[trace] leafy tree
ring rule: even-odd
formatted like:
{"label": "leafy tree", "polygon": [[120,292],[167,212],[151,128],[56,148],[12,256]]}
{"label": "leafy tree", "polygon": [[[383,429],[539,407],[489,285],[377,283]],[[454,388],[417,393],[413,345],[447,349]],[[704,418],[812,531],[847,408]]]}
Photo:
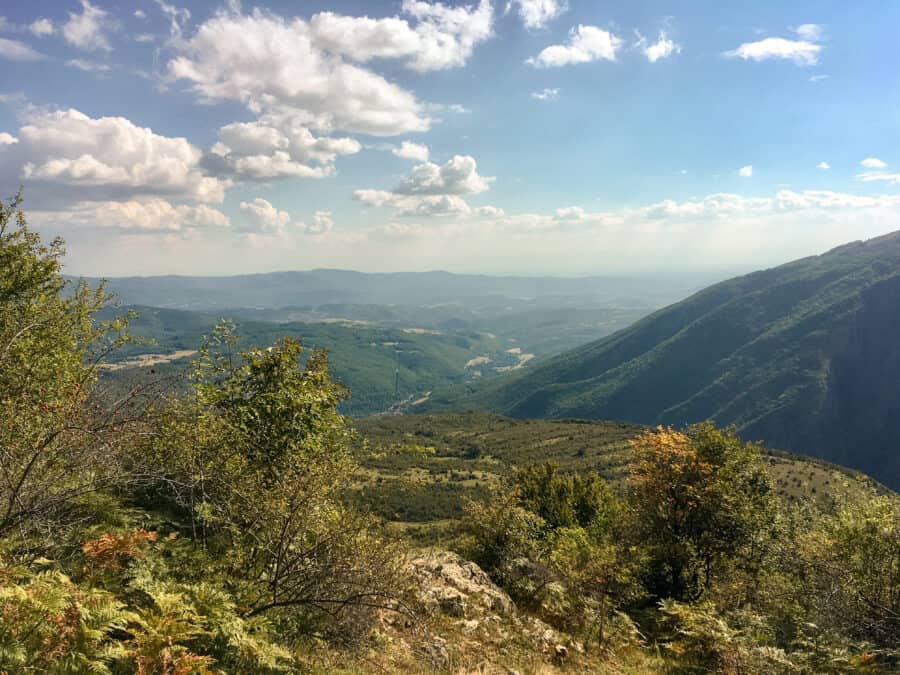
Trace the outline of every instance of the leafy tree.
{"label": "leafy tree", "polygon": [[625,600],[630,600],[635,593],[634,576],[635,560],[628,549],[616,541],[613,530],[605,528],[602,523],[597,522],[587,527],[564,527],[553,532],[549,541],[548,552],[549,565],[568,591],[570,608],[575,610],[570,617],[582,622],[595,630],[598,644],[605,648],[610,637],[608,626],[615,611]]}
{"label": "leafy tree", "polygon": [[634,460],[630,468],[631,499],[636,515],[637,534],[649,551],[648,589],[658,597],[694,601],[710,588],[716,574],[732,564],[749,568],[759,559],[773,508],[768,474],[758,460],[759,449],[755,444],[741,442],[732,431],[716,429],[710,422],[689,427],[683,434],[666,427],[647,432],[633,441]]}
{"label": "leafy tree", "polygon": [[851,501],[841,506],[836,514],[823,519],[803,537],[800,547],[802,554],[798,579],[808,590],[807,599],[810,603],[814,622],[822,628],[859,640],[866,640],[882,648],[894,650],[896,658],[900,659],[900,504],[894,497],[880,496],[858,502]]}
{"label": "leafy tree", "polygon": [[[635,593],[633,551],[620,543],[620,535],[626,524],[625,511],[604,480],[598,474],[560,474],[555,463],[524,467],[516,473],[513,489],[484,505],[472,505],[469,510],[468,528],[475,541],[473,557],[524,606],[533,608],[554,625],[581,632],[595,632],[598,642],[605,647],[609,637],[608,627],[619,605]],[[623,627],[633,628],[629,621],[618,621]]]}
{"label": "leafy tree", "polygon": [[[473,502],[468,505],[465,527],[472,540],[466,554],[490,574],[497,583],[514,593],[517,584],[521,582],[523,574],[523,566],[527,566],[529,559],[539,554],[539,543],[544,527],[543,521],[532,512],[520,506],[517,493],[510,492],[499,494],[486,503]],[[529,588],[525,593],[532,594],[535,589]]]}
{"label": "leafy tree", "polygon": [[559,473],[557,465],[551,462],[541,465],[532,465],[518,472],[515,479],[519,502],[522,506],[538,516],[552,529],[578,526],[585,527],[597,524],[598,519],[607,524],[612,513],[615,509],[615,499],[607,483],[595,472],[582,475],[574,473],[564,475]]}
{"label": "leafy tree", "polygon": [[229,326],[220,326],[202,353],[195,372],[193,397],[174,401],[163,422],[153,452],[162,485],[191,519],[194,536],[222,561],[223,573],[240,600],[245,616],[275,613],[294,618],[366,616],[372,607],[395,607],[395,584],[401,561],[396,547],[372,519],[356,513],[338,499],[355,469],[349,449],[350,431],[336,409],[344,390],[330,381],[324,354],[313,353],[300,368],[301,344],[287,338],[268,349],[236,350],[236,337]]}
{"label": "leafy tree", "polygon": [[67,283],[61,275],[62,241],[57,239],[47,245],[28,228],[19,196],[7,203],[0,202],[0,322],[0,536],[41,532],[71,517],[78,499],[118,478],[118,449],[126,433],[141,417],[137,391],[102,406],[95,396],[98,363],[125,340],[126,321],[97,322],[94,315],[111,300],[102,288],[92,289],[83,283]]}

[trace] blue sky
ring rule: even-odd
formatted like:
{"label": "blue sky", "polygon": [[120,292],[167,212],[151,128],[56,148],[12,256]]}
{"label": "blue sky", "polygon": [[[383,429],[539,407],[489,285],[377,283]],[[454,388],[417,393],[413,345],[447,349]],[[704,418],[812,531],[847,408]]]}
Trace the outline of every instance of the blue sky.
{"label": "blue sky", "polygon": [[68,268],[85,274],[232,273],[329,266],[381,271],[435,269],[489,273],[626,274],[766,266],[900,228],[900,74],[893,28],[900,24],[900,4],[879,2],[691,2],[516,0],[317,2],[202,2],[41,0],[0,7],[0,190],[9,195],[22,183],[33,226],[69,242]]}

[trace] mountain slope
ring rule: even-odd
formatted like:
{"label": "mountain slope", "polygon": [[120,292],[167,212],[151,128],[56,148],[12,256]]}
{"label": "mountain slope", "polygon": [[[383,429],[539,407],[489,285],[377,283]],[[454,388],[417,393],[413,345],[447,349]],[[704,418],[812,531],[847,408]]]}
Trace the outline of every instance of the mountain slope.
{"label": "mountain slope", "polygon": [[436,398],[434,406],[481,407],[516,417],[568,417],[627,420],[641,423],[678,425],[709,418],[720,424],[735,424],[744,437],[763,440],[773,447],[817,456],[865,471],[896,488],[900,480],[900,232],[875,239],[849,244],[823,254],[720,283],[662,310],[613,335],[551,359],[518,376],[495,381],[465,393]]}

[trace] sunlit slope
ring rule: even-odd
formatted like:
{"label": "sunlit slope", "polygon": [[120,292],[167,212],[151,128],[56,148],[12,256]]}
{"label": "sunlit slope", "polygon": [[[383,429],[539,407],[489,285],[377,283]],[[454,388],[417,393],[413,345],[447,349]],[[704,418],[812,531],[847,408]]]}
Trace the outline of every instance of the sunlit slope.
{"label": "sunlit slope", "polygon": [[771,446],[828,459],[866,472],[895,488],[900,486],[900,232],[875,239],[846,245],[826,253],[717,284],[662,310],[613,335],[550,359],[523,373],[434,399],[433,405],[489,409],[516,417],[570,417],[678,425],[710,418],[720,424],[735,424],[745,438],[765,440]]}
{"label": "sunlit slope", "polygon": [[[617,489],[623,489],[632,455],[630,441],[648,429],[644,426],[618,422],[558,420],[517,420],[486,413],[470,412],[420,415],[385,415],[355,421],[355,425],[369,444],[361,455],[362,466],[358,497],[364,506],[391,521],[403,524],[414,536],[441,537],[444,527],[463,516],[467,502],[487,500],[517,468],[553,461],[564,472],[598,472]],[[857,499],[883,492],[883,488],[862,474],[819,460],[768,450],[763,455],[778,495],[793,503],[809,502],[827,510],[844,499]],[[427,452],[382,453],[379,449],[412,445],[431,449]]]}

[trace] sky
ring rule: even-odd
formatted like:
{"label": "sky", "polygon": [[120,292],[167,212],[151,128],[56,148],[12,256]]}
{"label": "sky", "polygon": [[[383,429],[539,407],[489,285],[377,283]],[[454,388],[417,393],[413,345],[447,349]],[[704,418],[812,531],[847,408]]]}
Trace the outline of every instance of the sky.
{"label": "sky", "polygon": [[719,1],[477,0],[200,1],[171,4],[162,0],[13,0],[0,6],[0,195],[11,196],[21,184],[31,227],[67,241],[67,272],[90,275],[223,274],[330,267],[371,271],[443,270],[494,274],[629,275],[766,267],[900,228],[900,45],[893,34],[900,23],[900,3],[860,0],[724,3]]}

